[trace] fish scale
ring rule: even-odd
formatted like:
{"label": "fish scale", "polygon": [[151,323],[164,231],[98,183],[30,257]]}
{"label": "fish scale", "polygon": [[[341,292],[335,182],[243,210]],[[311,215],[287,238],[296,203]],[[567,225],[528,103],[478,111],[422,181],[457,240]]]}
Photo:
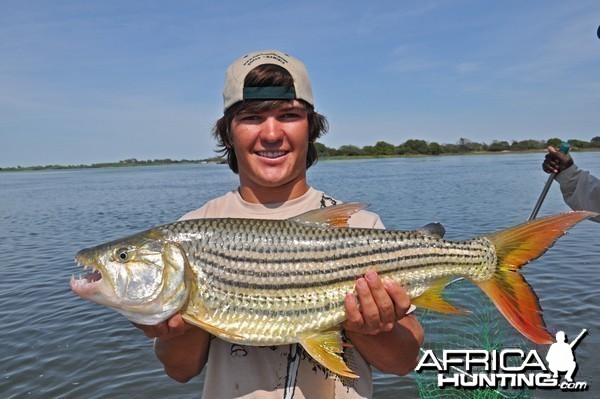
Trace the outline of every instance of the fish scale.
{"label": "fish scale", "polygon": [[178,222],[176,230],[167,225],[163,232],[167,238],[170,231],[187,236],[182,244],[194,273],[196,294],[192,296],[186,312],[218,328],[244,337],[231,341],[255,345],[277,345],[298,341],[307,329],[323,330],[341,323],[345,318],[344,300],[347,293],[354,291],[354,281],[370,269],[376,270],[380,276],[392,278],[406,287],[411,298],[420,295],[433,280],[448,274],[465,276],[475,280],[488,278],[494,270],[493,249],[490,242],[483,239],[454,243],[420,233],[373,229],[332,229],[299,224],[292,221],[269,221],[253,219],[207,219],[200,221]]}

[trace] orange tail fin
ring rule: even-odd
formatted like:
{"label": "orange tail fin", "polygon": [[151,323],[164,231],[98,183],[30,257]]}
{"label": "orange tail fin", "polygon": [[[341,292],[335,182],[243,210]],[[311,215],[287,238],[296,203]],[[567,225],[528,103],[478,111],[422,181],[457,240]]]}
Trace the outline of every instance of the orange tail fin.
{"label": "orange tail fin", "polygon": [[539,344],[548,344],[554,342],[552,335],[547,332],[541,314],[541,310],[537,296],[523,277],[516,272],[520,267],[542,255],[560,237],[565,234],[567,230],[582,220],[598,215],[592,212],[578,211],[560,214],[535,220],[486,236],[495,245],[497,256],[497,269],[491,279],[476,283],[490,298],[507,320],[526,337]]}

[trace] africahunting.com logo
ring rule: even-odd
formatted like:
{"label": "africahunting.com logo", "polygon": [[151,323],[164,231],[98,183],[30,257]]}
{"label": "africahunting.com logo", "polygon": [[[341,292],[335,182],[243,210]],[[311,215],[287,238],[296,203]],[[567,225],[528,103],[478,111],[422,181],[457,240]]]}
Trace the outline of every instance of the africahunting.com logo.
{"label": "africahunting.com logo", "polygon": [[457,350],[443,350],[441,358],[437,357],[432,350],[426,350],[420,360],[415,371],[437,371],[437,383],[440,388],[448,387],[461,388],[506,388],[515,389],[528,388],[559,389],[565,391],[584,391],[589,389],[588,381],[575,381],[574,377],[577,367],[574,352],[575,348],[588,332],[584,329],[575,339],[568,343],[564,332],[560,331],[556,334],[556,342],[550,345],[544,361],[536,350],[523,351],[522,349],[482,350],[463,349]]}

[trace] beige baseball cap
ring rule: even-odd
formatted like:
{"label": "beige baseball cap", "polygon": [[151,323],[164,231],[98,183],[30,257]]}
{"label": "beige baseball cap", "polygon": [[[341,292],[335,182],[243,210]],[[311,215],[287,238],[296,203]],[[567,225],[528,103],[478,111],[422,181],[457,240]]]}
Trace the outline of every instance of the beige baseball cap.
{"label": "beige baseball cap", "polygon": [[[295,99],[303,100],[314,106],[312,91],[309,75],[303,63],[299,60],[285,53],[275,50],[264,50],[250,53],[242,57],[229,66],[226,72],[225,86],[223,90],[224,112],[231,106],[240,101],[249,100]],[[284,68],[289,72],[293,79],[294,87],[290,88],[284,87],[244,87],[244,81],[247,74],[254,68],[263,64],[271,64],[278,65]]]}

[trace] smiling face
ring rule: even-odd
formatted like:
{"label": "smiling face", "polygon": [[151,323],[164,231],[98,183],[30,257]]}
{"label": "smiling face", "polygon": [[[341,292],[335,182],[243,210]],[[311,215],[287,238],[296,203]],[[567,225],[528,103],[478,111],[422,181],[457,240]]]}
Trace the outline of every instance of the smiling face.
{"label": "smiling face", "polygon": [[257,113],[244,112],[237,114],[231,122],[231,138],[238,164],[242,196],[246,201],[267,203],[279,202],[298,197],[305,193],[308,189],[306,181],[306,163],[308,147],[309,131],[306,107],[299,100],[287,101],[277,108]]}

